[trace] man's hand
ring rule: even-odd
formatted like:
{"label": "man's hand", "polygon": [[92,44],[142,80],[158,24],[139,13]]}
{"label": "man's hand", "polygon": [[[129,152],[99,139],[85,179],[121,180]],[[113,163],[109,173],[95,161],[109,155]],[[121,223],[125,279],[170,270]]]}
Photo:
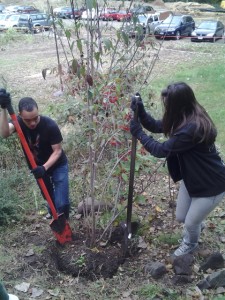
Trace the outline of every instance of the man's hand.
{"label": "man's hand", "polygon": [[9,93],[7,93],[5,89],[0,89],[0,105],[2,109],[5,109],[9,107],[11,103],[11,98]]}
{"label": "man's hand", "polygon": [[34,173],[33,174],[36,179],[42,178],[45,174],[46,171],[44,166],[38,166],[30,171],[32,172],[30,173]]}
{"label": "man's hand", "polygon": [[132,135],[138,139],[139,139],[143,131],[142,128],[141,124],[133,119],[130,122],[130,131]]}
{"label": "man's hand", "polygon": [[145,116],[146,114],[146,113],[142,99],[140,94],[138,93],[136,93],[134,97],[133,95],[131,98],[131,106],[130,104],[131,110],[135,111],[138,107],[138,116],[141,118]]}

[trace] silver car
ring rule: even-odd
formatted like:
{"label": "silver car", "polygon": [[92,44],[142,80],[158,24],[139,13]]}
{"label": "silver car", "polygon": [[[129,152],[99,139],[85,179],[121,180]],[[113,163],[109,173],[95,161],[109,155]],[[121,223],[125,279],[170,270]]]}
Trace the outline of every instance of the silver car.
{"label": "silver car", "polygon": [[6,25],[7,21],[11,15],[12,14],[0,14],[0,31],[6,30]]}

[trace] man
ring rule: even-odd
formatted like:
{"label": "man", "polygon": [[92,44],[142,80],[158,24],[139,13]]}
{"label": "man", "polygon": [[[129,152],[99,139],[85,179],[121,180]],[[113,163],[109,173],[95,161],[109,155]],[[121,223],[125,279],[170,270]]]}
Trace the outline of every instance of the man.
{"label": "man", "polygon": [[[57,124],[51,119],[45,116],[39,115],[38,106],[34,99],[27,97],[20,99],[18,106],[19,113],[17,118],[24,135],[38,167],[32,169],[28,161],[28,164],[36,179],[43,178],[48,191],[52,199],[58,214],[63,213],[68,220],[70,207],[69,194],[68,171],[68,165],[67,158],[61,146],[62,136]],[[5,138],[6,138],[15,132],[15,128],[13,124],[7,120],[7,109],[11,104],[10,96],[4,89],[0,89],[0,105],[2,109],[0,117],[0,135]],[[46,217],[48,219],[52,218],[50,209],[48,208],[49,212]]]}

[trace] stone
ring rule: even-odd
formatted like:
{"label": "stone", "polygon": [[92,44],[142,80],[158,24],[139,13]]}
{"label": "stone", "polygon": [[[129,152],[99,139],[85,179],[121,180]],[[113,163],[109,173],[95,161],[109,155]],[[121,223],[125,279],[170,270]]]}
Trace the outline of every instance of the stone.
{"label": "stone", "polygon": [[192,282],[192,280],[191,276],[185,275],[176,275],[172,277],[172,282],[174,285],[181,284],[187,284]]}
{"label": "stone", "polygon": [[[92,201],[91,197],[89,197],[85,199],[78,204],[78,209],[77,213],[80,214],[84,215],[87,211],[88,215],[91,211]],[[112,209],[112,205],[102,201],[99,201],[95,199],[94,202],[94,211],[104,211],[108,209]]]}
{"label": "stone", "polygon": [[213,270],[220,269],[224,268],[224,259],[221,253],[217,252],[210,255],[210,256],[206,261],[206,262],[201,265],[199,269],[199,271],[201,271],[205,272],[209,269]]}
{"label": "stone", "polygon": [[163,263],[159,262],[151,262],[147,264],[144,269],[145,273],[149,273],[154,279],[158,279],[162,277],[167,271],[166,267]]}
{"label": "stone", "polygon": [[173,263],[173,268],[176,275],[191,275],[192,273],[192,266],[194,262],[194,258],[193,255],[189,254],[184,254],[186,255],[179,256],[174,258]]}

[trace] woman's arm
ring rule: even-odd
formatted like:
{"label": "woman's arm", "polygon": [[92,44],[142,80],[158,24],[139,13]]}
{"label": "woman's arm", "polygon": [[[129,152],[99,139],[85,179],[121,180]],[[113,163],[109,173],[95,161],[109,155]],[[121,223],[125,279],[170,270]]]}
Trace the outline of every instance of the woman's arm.
{"label": "woman's arm", "polygon": [[140,121],[144,128],[153,133],[162,133],[163,131],[162,124],[162,120],[155,120],[150,114],[146,113],[141,119],[140,117]]}

